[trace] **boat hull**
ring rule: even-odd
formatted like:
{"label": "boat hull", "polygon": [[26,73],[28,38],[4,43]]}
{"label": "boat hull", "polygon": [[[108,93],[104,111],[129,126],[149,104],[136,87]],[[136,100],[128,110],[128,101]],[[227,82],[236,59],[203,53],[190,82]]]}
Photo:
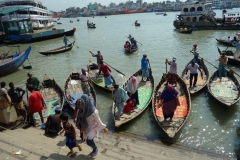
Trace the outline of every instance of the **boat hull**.
{"label": "boat hull", "polygon": [[240,25],[231,24],[219,25],[215,25],[211,22],[183,22],[176,20],[173,23],[173,24],[176,29],[185,28],[190,28],[194,26],[194,30],[240,30]]}
{"label": "boat hull", "polygon": [[30,53],[31,49],[31,46],[29,46],[26,51],[22,53],[17,57],[16,57],[11,61],[4,64],[1,64],[0,62],[0,77],[4,76],[13,72],[17,70],[25,61],[28,57]]}
{"label": "boat hull", "polygon": [[[138,93],[139,99],[143,100],[140,102],[145,104],[142,109],[139,105],[137,109],[138,111],[137,113],[133,112],[129,114],[125,113],[121,116],[119,120],[118,119],[117,121],[115,116],[117,112],[117,109],[114,102],[113,101],[112,108],[112,112],[115,123],[115,127],[118,128],[136,118],[140,115],[148,108],[149,104],[151,104],[154,87],[154,79],[151,73],[149,79],[151,80],[147,81],[141,82],[142,76],[142,71],[140,70],[138,71],[131,76],[134,76],[135,76],[139,82],[138,85]],[[130,80],[131,77],[125,82],[125,83],[122,88],[126,88],[129,80]],[[152,73],[152,71],[150,68],[149,72]],[[143,99],[147,97],[147,99]]]}
{"label": "boat hull", "polygon": [[19,43],[27,43],[41,41],[49,39],[57,38],[61,37],[65,35],[66,36],[73,36],[75,32],[76,29],[75,28],[69,31],[64,32],[64,30],[62,29],[54,30],[50,30],[34,33],[30,34],[14,35],[8,35],[9,38],[10,36],[10,40],[15,41]]}
{"label": "boat hull", "polygon": [[[157,115],[158,112],[155,111],[159,110],[159,103],[157,103],[159,98],[159,94],[163,91],[165,87],[165,83],[167,82],[167,74],[163,74],[163,75],[160,81],[157,85],[154,91],[152,101],[152,108],[153,114],[156,120],[160,127],[170,138],[174,138],[174,137],[181,129],[184,125],[188,118],[190,113],[191,113],[191,101],[190,94],[184,81],[177,75],[177,80],[176,78],[178,85],[177,90],[181,93],[177,94],[179,95],[179,100],[180,98],[185,99],[182,105],[180,101],[181,106],[179,106],[179,110],[177,106],[175,113],[179,111],[180,112],[181,113],[184,108],[185,111],[186,109],[186,115],[183,115],[179,114],[177,118],[177,115],[173,117],[172,122],[168,121],[164,121],[164,117],[161,114]],[[182,106],[184,103],[186,106]],[[180,96],[181,94],[181,98]]]}
{"label": "boat hull", "polygon": [[[239,101],[240,97],[240,86],[239,82],[232,72],[231,71],[227,71],[227,77],[229,80],[227,81],[233,82],[236,87],[238,93],[237,94],[236,98],[232,99],[228,99],[228,97],[220,97],[214,93],[214,91],[211,87],[215,85],[212,83],[216,83],[217,81],[217,84],[220,83],[220,85],[222,85],[221,88],[224,88],[224,86],[227,86],[227,88],[232,87],[228,85],[229,82],[222,82],[226,84],[221,84],[222,83],[218,78],[218,70],[214,72],[210,79],[208,84],[207,85],[210,96],[217,100],[220,103],[225,107],[230,107]],[[218,92],[221,93],[222,91],[220,88]],[[231,93],[226,93],[229,94]]]}
{"label": "boat hull", "polygon": [[[107,92],[112,93],[112,90],[113,86],[108,87],[110,88],[105,88],[104,84],[99,84],[97,83],[96,74],[98,72],[98,68],[96,67],[96,68],[92,66],[97,66],[96,64],[89,64],[91,65],[87,65],[89,77],[90,77],[92,84],[93,84],[100,89],[101,89]],[[113,79],[113,84],[115,84],[115,80],[111,75],[112,81]]]}
{"label": "boat hull", "polygon": [[225,41],[225,40],[214,38],[218,41],[217,42],[226,46],[233,46],[232,43],[228,42]]}
{"label": "boat hull", "polygon": [[128,53],[133,53],[137,51],[138,49],[139,48],[133,49],[125,48],[125,52]]}
{"label": "boat hull", "polygon": [[65,48],[65,47],[66,46],[62,47],[56,49],[50,50],[43,52],[39,52],[40,54],[44,55],[48,56],[46,55],[52,54],[56,54],[66,52],[72,49],[74,45],[75,41],[70,44]]}

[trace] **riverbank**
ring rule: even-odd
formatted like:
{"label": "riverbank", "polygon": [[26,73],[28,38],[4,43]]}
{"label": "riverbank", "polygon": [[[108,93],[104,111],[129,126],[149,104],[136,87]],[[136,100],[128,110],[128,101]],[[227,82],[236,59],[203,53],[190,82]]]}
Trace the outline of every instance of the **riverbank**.
{"label": "riverbank", "polygon": [[[99,137],[95,139],[99,151],[97,156],[93,159],[105,160],[110,160],[114,159],[123,160],[139,160],[139,159],[143,160],[150,159],[154,160],[158,159],[167,160],[173,159],[184,160],[226,160],[231,158],[226,157],[212,153],[198,150],[186,147],[181,145],[169,144],[158,141],[149,141],[144,137],[129,133],[126,132],[112,133],[105,134],[107,133],[100,132]],[[0,133],[0,139],[1,143],[0,150],[0,154],[1,160],[5,159],[12,160],[38,160],[36,159],[45,160],[86,159],[92,159],[92,158],[87,155],[91,152],[91,148],[84,143],[79,140],[79,133],[77,137],[77,142],[82,143],[83,150],[80,153],[76,147],[74,151],[77,152],[71,157],[66,156],[69,151],[65,144],[63,136],[52,137],[48,137],[44,135],[44,131],[39,128],[32,128],[24,129],[20,128],[15,130],[6,130]]]}

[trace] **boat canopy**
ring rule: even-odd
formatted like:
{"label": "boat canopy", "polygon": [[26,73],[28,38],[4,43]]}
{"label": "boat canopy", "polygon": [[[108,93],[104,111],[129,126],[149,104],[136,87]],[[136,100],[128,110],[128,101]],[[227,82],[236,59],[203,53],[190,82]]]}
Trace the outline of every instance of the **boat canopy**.
{"label": "boat canopy", "polygon": [[24,10],[29,8],[31,7],[24,7],[20,8],[13,8],[6,10],[1,11],[0,14],[1,15],[9,14],[10,13],[20,10]]}
{"label": "boat canopy", "polygon": [[11,35],[15,34],[13,35],[18,35],[24,33],[33,33],[32,23],[30,19],[23,19],[21,20],[16,20],[6,21],[2,22],[3,30],[6,35],[11,34]]}

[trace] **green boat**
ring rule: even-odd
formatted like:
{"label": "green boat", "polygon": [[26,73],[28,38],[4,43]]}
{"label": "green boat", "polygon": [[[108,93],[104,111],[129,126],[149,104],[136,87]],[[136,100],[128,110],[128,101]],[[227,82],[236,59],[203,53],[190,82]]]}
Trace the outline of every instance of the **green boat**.
{"label": "green boat", "polygon": [[[154,88],[154,79],[151,73],[152,72],[150,68],[150,80],[146,81],[141,81],[142,77],[142,71],[140,70],[133,74],[132,76],[134,76],[137,78],[138,84],[138,90],[139,104],[135,110],[129,114],[123,113],[123,114],[118,121],[115,116],[117,112],[117,107],[116,107],[114,102],[113,101],[112,108],[112,112],[114,119],[115,127],[118,128],[124,124],[134,119],[144,112],[147,108],[151,102]],[[128,82],[129,81],[131,77],[125,82],[124,86],[123,84],[123,89],[127,90],[126,89]]]}

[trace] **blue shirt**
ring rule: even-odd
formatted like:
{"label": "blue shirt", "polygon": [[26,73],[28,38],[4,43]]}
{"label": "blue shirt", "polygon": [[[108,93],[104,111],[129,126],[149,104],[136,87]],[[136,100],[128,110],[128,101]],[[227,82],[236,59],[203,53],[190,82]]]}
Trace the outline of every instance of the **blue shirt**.
{"label": "blue shirt", "polygon": [[148,64],[147,59],[143,57],[141,61],[141,69],[143,70],[147,70],[148,68]]}

